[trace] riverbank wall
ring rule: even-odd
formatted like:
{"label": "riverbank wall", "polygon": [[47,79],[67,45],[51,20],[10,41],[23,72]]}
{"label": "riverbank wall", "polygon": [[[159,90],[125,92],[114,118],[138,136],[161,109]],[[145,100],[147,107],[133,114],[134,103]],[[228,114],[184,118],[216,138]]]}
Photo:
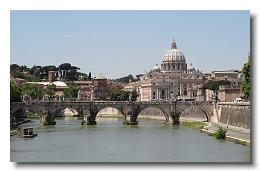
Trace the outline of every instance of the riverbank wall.
{"label": "riverbank wall", "polygon": [[238,127],[248,129],[250,129],[251,125],[251,107],[249,102],[220,102],[216,104],[215,103],[213,112],[214,114],[211,121],[217,123],[226,124],[224,125]]}

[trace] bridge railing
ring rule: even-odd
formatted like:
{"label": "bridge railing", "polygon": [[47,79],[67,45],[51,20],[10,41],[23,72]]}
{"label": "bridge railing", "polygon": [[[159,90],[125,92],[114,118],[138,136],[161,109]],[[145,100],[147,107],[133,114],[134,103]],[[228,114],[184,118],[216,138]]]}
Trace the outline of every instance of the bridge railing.
{"label": "bridge railing", "polygon": [[203,104],[207,103],[210,104],[213,102],[209,101],[184,101],[168,100],[150,101],[112,101],[85,101],[79,100],[81,101],[35,101],[17,102],[13,102],[12,105],[37,105],[41,104],[45,105],[58,104],[100,104],[110,104],[114,105],[119,104],[152,104],[156,105],[163,104],[167,105],[170,104]]}

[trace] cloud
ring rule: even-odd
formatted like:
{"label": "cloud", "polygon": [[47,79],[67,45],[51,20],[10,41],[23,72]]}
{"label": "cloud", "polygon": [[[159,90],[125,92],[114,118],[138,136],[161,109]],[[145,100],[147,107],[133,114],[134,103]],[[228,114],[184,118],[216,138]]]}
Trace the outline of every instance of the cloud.
{"label": "cloud", "polygon": [[93,33],[93,35],[97,35],[98,34],[95,30]]}

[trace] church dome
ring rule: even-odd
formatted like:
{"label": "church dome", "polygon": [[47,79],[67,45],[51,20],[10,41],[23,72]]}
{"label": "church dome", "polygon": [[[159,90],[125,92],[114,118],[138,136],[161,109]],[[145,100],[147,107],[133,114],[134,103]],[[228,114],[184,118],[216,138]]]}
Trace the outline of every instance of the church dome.
{"label": "church dome", "polygon": [[178,49],[176,43],[174,39],[173,40],[172,45],[171,47],[164,56],[163,59],[161,66],[161,71],[164,72],[186,72],[187,70],[187,65],[184,54]]}
{"label": "church dome", "polygon": [[173,62],[178,61],[185,62],[185,57],[184,55],[177,47],[175,40],[173,39],[171,50],[170,48],[164,56],[163,61],[164,62]]}

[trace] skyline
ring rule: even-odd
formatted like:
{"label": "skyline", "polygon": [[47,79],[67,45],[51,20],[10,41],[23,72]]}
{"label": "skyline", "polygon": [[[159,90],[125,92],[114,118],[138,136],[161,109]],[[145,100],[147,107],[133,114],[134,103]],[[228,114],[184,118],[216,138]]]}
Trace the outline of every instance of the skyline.
{"label": "skyline", "polygon": [[57,65],[67,62],[81,68],[81,72],[91,72],[93,77],[101,74],[108,78],[114,79],[131,74],[136,75],[152,69],[156,63],[160,65],[164,55],[170,47],[173,37],[176,41],[178,46],[184,54],[188,64],[192,63],[195,68],[203,71],[204,73],[217,70],[242,69],[243,64],[247,62],[248,53],[250,53],[250,15],[249,11],[11,11],[11,64],[14,63],[31,67],[34,65]]}

